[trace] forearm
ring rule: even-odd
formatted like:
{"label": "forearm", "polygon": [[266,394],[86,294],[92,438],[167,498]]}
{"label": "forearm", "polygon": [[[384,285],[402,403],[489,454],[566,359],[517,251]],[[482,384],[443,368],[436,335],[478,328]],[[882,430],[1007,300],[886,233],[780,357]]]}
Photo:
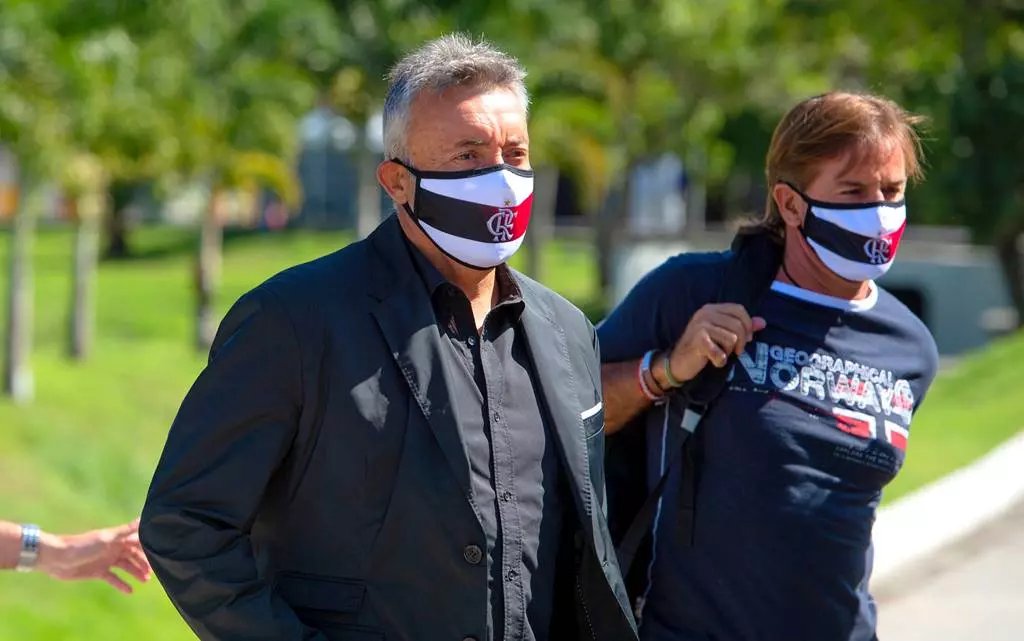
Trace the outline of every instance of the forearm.
{"label": "forearm", "polygon": [[[9,570],[17,567],[22,545],[22,529],[21,524],[5,521],[0,521],[0,570]],[[41,531],[39,540],[38,557],[36,568],[43,571],[58,557],[64,546],[61,537]]]}
{"label": "forearm", "polygon": [[20,525],[10,522],[4,521],[0,521],[0,570],[14,569],[17,564],[21,547],[21,529]]}
{"label": "forearm", "polygon": [[[615,363],[602,364],[602,382],[605,410],[605,434],[613,434],[623,427],[628,421],[652,405],[652,401],[642,392],[638,378],[638,370],[641,359]],[[664,393],[674,390],[682,381],[669,379],[666,371],[668,352],[660,351],[653,354],[650,370],[647,377],[648,385],[655,394]]]}
{"label": "forearm", "polygon": [[601,366],[602,386],[605,414],[605,434],[613,434],[623,427],[629,420],[649,407],[652,403],[642,392],[638,382],[637,375],[640,359],[635,360],[612,363],[606,363]]}

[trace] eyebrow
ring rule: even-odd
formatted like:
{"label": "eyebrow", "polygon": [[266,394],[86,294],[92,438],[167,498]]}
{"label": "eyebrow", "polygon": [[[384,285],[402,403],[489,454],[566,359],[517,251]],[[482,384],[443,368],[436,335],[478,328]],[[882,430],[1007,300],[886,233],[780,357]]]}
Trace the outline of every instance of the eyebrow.
{"label": "eyebrow", "polygon": [[[866,183],[854,180],[845,179],[839,181],[840,185],[854,187],[865,187]],[[905,184],[907,180],[886,181],[882,181],[881,184],[885,186],[901,186]]]}
{"label": "eyebrow", "polygon": [[[474,148],[486,146],[488,144],[486,141],[479,139],[464,139],[456,143],[455,147],[460,148]],[[527,144],[524,138],[516,137],[512,137],[506,140],[506,145],[514,145],[518,146]]]}

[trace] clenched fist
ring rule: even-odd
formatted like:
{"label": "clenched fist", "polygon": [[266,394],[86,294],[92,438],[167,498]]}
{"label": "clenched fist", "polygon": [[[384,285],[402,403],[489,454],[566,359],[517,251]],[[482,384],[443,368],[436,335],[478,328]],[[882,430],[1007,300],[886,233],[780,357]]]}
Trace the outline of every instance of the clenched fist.
{"label": "clenched fist", "polygon": [[767,322],[761,317],[751,317],[743,306],[730,303],[706,304],[693,315],[683,333],[668,355],[670,372],[680,383],[694,379],[709,361],[716,367],[725,367],[730,354],[740,355],[756,333],[764,328]]}

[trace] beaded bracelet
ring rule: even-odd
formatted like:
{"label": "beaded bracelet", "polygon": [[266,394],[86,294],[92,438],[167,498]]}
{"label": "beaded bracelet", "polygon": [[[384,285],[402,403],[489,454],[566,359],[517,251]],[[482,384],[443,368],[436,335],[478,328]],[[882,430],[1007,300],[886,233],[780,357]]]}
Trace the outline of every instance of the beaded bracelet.
{"label": "beaded bracelet", "polygon": [[640,389],[644,396],[650,401],[655,403],[663,400],[664,396],[653,392],[645,379],[644,375],[645,371],[649,372],[652,358],[656,350],[650,350],[644,356],[639,363],[637,371],[637,378]]}

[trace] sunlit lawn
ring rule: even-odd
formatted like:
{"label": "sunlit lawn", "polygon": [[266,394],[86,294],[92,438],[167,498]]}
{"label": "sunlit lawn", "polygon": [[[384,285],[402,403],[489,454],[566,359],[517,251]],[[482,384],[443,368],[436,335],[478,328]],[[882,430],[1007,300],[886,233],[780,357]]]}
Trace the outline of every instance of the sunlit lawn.
{"label": "sunlit lawn", "polygon": [[1024,427],[1024,333],[1019,332],[1014,336],[997,341],[978,353],[972,354],[940,374],[912,423],[905,467],[886,491],[886,500],[890,501],[976,459]]}

